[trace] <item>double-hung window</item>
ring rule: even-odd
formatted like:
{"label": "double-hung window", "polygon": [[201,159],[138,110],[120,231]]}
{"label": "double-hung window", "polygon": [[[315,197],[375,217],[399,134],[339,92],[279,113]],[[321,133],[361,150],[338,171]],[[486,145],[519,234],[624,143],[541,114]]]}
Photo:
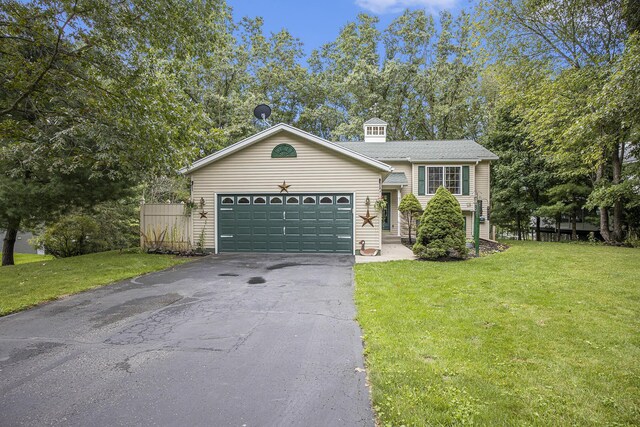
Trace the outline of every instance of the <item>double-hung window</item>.
{"label": "double-hung window", "polygon": [[428,167],[427,194],[435,194],[438,188],[443,185],[443,167]]}
{"label": "double-hung window", "polygon": [[427,194],[435,194],[437,190],[440,186],[443,186],[453,194],[459,196],[462,192],[462,175],[460,166],[443,166],[433,167],[431,166],[427,168]]}
{"label": "double-hung window", "polygon": [[444,167],[444,175],[445,179],[444,182],[444,186],[453,194],[457,195],[461,194],[461,168],[457,166],[452,167]]}

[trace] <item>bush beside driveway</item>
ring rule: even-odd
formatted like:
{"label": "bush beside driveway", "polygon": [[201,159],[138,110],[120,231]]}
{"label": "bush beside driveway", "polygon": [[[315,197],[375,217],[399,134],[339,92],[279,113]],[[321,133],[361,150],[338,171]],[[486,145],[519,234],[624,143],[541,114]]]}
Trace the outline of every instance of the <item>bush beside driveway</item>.
{"label": "bush beside driveway", "polygon": [[365,349],[375,408],[382,425],[442,425],[475,423],[482,425],[634,425],[640,418],[640,334],[640,287],[640,251],[634,249],[568,244],[517,242],[506,252],[468,261],[442,263],[407,261],[356,265],[356,300],[359,320],[365,334]]}

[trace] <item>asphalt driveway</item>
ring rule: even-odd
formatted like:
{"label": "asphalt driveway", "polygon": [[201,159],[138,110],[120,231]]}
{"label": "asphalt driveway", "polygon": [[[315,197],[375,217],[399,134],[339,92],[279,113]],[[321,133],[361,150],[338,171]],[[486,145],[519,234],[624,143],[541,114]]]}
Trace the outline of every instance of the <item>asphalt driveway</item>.
{"label": "asphalt driveway", "polygon": [[331,255],[227,255],[205,259],[88,292],[0,319],[0,425],[44,425],[111,426],[115,425],[210,426],[374,426],[363,367],[361,333],[354,319],[352,257]]}

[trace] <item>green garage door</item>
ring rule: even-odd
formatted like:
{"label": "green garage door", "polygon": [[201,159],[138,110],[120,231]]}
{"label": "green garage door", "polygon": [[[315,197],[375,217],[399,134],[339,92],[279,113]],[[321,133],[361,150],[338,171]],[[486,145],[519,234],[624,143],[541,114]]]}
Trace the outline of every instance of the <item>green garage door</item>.
{"label": "green garage door", "polygon": [[351,194],[256,194],[254,195],[219,195],[217,200],[218,236],[218,244],[219,252],[320,252],[353,253],[353,198]]}

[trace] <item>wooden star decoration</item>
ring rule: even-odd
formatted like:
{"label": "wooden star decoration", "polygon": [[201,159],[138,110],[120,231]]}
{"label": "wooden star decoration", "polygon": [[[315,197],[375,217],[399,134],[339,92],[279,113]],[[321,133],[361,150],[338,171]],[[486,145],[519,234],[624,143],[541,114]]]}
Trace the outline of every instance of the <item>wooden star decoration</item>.
{"label": "wooden star decoration", "polygon": [[287,193],[288,193],[288,187],[289,189],[290,185],[286,184],[286,181],[283,181],[283,183],[277,186],[280,188],[280,193],[284,192]]}
{"label": "wooden star decoration", "polygon": [[200,211],[200,216],[201,220],[203,218],[205,218],[206,220],[208,212],[202,211],[201,213]]}
{"label": "wooden star decoration", "polygon": [[376,218],[378,216],[371,216],[368,208],[365,216],[361,215],[358,216],[363,219],[363,222],[362,227],[363,227],[368,224],[374,227],[372,220]]}

